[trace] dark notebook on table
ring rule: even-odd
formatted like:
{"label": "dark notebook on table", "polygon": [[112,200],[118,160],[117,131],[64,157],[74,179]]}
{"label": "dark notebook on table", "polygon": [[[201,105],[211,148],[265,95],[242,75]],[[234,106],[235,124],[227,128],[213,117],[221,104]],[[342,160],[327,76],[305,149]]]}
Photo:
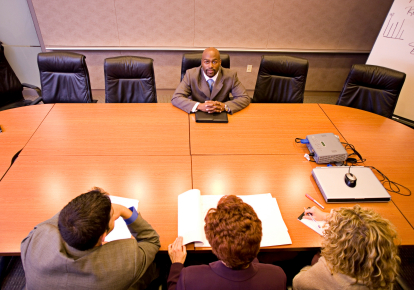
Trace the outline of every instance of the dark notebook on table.
{"label": "dark notebook on table", "polygon": [[227,112],[215,113],[208,113],[201,111],[197,111],[195,114],[196,118],[196,122],[205,123],[228,123],[228,119]]}

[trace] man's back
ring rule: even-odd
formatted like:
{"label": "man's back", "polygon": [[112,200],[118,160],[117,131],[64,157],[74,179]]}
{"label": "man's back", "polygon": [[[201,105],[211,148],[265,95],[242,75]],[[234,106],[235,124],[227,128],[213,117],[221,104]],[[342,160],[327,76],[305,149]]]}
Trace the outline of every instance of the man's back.
{"label": "man's back", "polygon": [[[129,227],[131,233],[137,232],[140,240],[139,244],[135,239],[128,239],[115,241],[84,251],[77,250],[64,242],[57,226],[59,213],[50,219],[40,224],[22,241],[21,250],[22,261],[26,277],[26,285],[28,289],[127,289],[136,284],[152,262],[159,248],[159,239],[157,234],[147,222],[140,215]],[[144,231],[144,235],[139,233]]]}

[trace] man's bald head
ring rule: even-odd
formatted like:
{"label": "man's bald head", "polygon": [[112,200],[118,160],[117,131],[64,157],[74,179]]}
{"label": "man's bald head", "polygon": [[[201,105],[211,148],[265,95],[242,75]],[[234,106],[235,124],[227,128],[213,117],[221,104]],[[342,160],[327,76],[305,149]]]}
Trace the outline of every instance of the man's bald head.
{"label": "man's bald head", "polygon": [[210,47],[208,48],[207,48],[203,51],[201,64],[204,72],[208,77],[212,77],[217,74],[218,71],[221,65],[220,53],[219,52],[216,48]]}

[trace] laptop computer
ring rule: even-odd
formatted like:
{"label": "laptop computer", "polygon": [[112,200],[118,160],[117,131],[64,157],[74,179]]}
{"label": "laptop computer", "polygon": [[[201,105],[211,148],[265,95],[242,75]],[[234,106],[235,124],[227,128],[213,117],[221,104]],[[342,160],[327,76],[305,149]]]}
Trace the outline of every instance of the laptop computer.
{"label": "laptop computer", "polygon": [[[391,196],[389,194],[375,175],[370,168],[366,167],[352,166],[349,170],[349,166],[340,166],[336,167],[317,167],[312,170],[312,175],[316,182],[324,198],[327,203],[368,202],[387,202],[391,200]],[[345,174],[349,171],[357,178],[355,187],[349,187],[345,182]]]}

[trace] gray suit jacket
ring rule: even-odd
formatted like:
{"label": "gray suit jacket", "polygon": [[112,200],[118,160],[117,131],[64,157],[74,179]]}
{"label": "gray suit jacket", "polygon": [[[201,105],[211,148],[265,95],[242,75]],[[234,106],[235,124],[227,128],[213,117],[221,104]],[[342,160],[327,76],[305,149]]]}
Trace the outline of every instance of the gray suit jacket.
{"label": "gray suit jacket", "polygon": [[160,246],[159,237],[153,228],[144,220],[140,213],[136,220],[128,226],[135,239],[116,240],[86,251],[77,250],[68,245],[61,237],[57,226],[59,213],[50,219],[37,225],[21,243],[21,256],[26,278],[26,289],[128,289],[133,288],[152,262]]}
{"label": "gray suit jacket", "polygon": [[[245,89],[238,79],[237,73],[225,68],[220,67],[218,76],[211,93],[200,66],[195,68],[188,69],[183,79],[177,88],[172,98],[172,104],[177,107],[189,113],[197,102],[203,103],[207,100],[213,100],[223,102],[229,107],[232,113],[239,111],[248,106],[250,102],[250,98],[247,94]],[[230,100],[229,93],[233,95],[233,100]]]}

